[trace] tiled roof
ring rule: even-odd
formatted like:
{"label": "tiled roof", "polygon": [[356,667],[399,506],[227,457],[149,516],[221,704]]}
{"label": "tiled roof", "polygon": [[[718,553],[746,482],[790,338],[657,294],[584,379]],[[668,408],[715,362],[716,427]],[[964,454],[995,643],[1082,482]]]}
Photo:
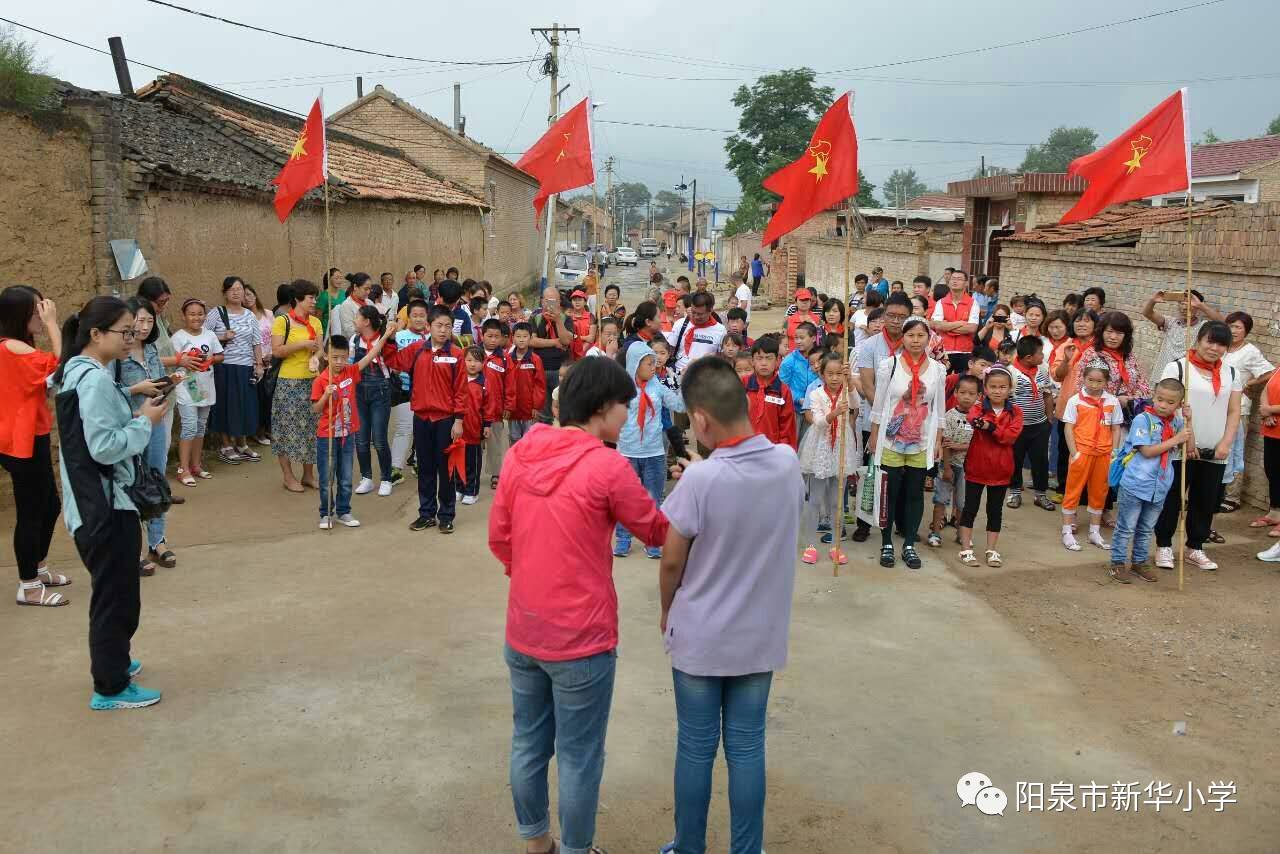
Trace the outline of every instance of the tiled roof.
{"label": "tiled roof", "polygon": [[[484,207],[484,200],[467,189],[433,176],[397,149],[377,145],[329,130],[327,136],[331,184],[345,185],[348,194],[357,197],[417,201],[451,206]],[[196,119],[211,119],[218,130],[255,148],[276,162],[270,171],[273,178],[284,162],[303,123],[299,118],[237,99],[185,78],[171,76],[159,78],[139,92],[144,104],[154,99]],[[233,170],[218,176],[234,183],[237,176]]]}
{"label": "tiled roof", "polygon": [[1083,193],[1086,187],[1086,181],[1079,176],[1071,177],[1064,173],[1031,173],[1000,175],[947,183],[948,195],[963,196],[987,197],[1011,195],[1021,192],[1050,193]]}
{"label": "tiled roof", "polygon": [[944,193],[927,193],[916,196],[906,202],[907,209],[932,208],[942,208],[955,209],[964,211],[966,203],[965,198],[961,196],[954,196]]}
{"label": "tiled roof", "polygon": [[1234,174],[1257,165],[1280,159],[1280,134],[1257,138],[1194,146],[1192,150],[1192,178]]}
{"label": "tiled roof", "polygon": [[[1146,227],[1187,220],[1188,212],[1184,205],[1152,207],[1135,204],[1128,204],[1108,209],[1089,219],[1071,224],[1050,226],[1017,233],[1000,239],[1010,242],[1044,244],[1066,244],[1139,233]],[[1196,203],[1191,208],[1191,217],[1214,216],[1231,210],[1233,203],[1215,200]]]}

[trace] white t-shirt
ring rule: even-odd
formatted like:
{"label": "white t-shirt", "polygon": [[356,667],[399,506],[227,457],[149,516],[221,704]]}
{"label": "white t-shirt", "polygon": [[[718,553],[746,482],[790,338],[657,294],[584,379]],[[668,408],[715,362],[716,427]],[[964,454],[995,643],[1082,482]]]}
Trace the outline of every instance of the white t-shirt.
{"label": "white t-shirt", "polygon": [[207,361],[212,356],[223,353],[223,347],[213,332],[203,328],[200,333],[194,335],[184,328],[172,333],[171,340],[176,354],[188,353],[203,361],[203,370],[198,366],[189,367],[187,377],[176,389],[176,402],[181,405],[212,406],[216,401],[216,389],[212,367]]}
{"label": "white t-shirt", "polygon": [[867,310],[864,308],[860,308],[852,314],[853,330],[853,340],[851,343],[856,347],[866,337],[867,319]]}
{"label": "white t-shirt", "polygon": [[1026,324],[1025,316],[1016,312],[1011,311],[1010,318],[1013,332],[1016,333],[1022,329]]}
{"label": "white t-shirt", "polygon": [[735,294],[739,301],[740,306],[747,312],[747,318],[749,323],[751,312],[751,308],[752,292],[750,286],[745,283],[739,286]]}
{"label": "white t-shirt", "polygon": [[[686,319],[681,319],[675,323],[672,330],[663,334],[677,353],[676,372],[681,373],[690,362],[704,356],[718,353],[727,331],[723,324],[717,323],[701,328],[696,328],[691,320],[686,324]],[[692,336],[692,342],[686,355],[683,344]]]}
{"label": "white t-shirt", "polygon": [[[1271,371],[1274,367],[1253,343],[1246,342],[1241,348],[1233,352],[1229,351],[1222,357],[1225,364],[1234,366],[1240,379],[1242,387],[1254,379]],[[1242,395],[1241,404],[1241,416],[1242,422],[1249,417],[1252,405],[1252,399],[1246,395]]]}
{"label": "white t-shirt", "polygon": [[[1221,383],[1219,393],[1214,395],[1211,379],[1206,378],[1183,357],[1172,361],[1167,364],[1160,378],[1180,378],[1187,388],[1186,402],[1192,407],[1192,428],[1197,448],[1214,448],[1221,442],[1225,434],[1231,392],[1241,392],[1242,386],[1239,373],[1226,364],[1221,367]],[[1218,464],[1225,464],[1226,460],[1212,460]]]}

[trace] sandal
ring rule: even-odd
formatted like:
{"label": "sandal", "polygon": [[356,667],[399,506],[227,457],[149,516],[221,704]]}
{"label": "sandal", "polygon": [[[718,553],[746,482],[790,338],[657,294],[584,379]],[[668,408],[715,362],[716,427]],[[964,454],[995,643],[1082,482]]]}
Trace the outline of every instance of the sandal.
{"label": "sandal", "polygon": [[1002,564],[1002,558],[998,551],[991,549],[987,549],[985,553],[986,560],[986,564],[991,567],[1000,567]]}
{"label": "sandal", "polygon": [[218,450],[216,454],[219,459],[227,464],[236,465],[241,464],[241,458],[233,447],[223,447]]}
{"label": "sandal", "polygon": [[292,493],[301,493],[305,491],[304,487],[301,483],[295,484],[283,483],[282,486],[288,491]]}
{"label": "sandal", "polygon": [[143,559],[139,561],[139,575],[142,577],[150,577],[154,575],[156,570],[155,565],[148,560]]}
{"label": "sandal", "polygon": [[1280,525],[1280,520],[1274,520],[1265,515],[1250,522],[1248,527],[1253,528],[1269,528]]}
{"label": "sandal", "polygon": [[[38,580],[29,582],[24,581],[19,583],[16,600],[17,605],[44,607],[55,607],[70,604],[70,600],[65,597],[60,593],[49,593],[46,584]],[[29,590],[41,590],[39,600],[28,600],[24,592]]]}
{"label": "sandal", "polygon": [[889,568],[893,568],[896,563],[895,551],[893,545],[886,545],[881,548],[879,563],[882,567]]}
{"label": "sandal", "polygon": [[242,460],[253,462],[262,461],[262,456],[245,445],[245,446],[236,448],[236,451]]}
{"label": "sandal", "polygon": [[1278,524],[1268,532],[1268,536],[1271,537],[1280,538],[1280,524]]}
{"label": "sandal", "polygon": [[213,478],[213,475],[209,472],[205,470],[199,470],[192,473],[198,478],[207,480]]}
{"label": "sandal", "polygon": [[43,577],[42,581],[46,587],[57,587],[69,585],[73,582],[65,575],[51,573],[47,567],[38,569],[37,575]]}
{"label": "sandal", "polygon": [[972,548],[962,550],[959,554],[959,559],[964,565],[972,567],[977,567],[979,563]]}
{"label": "sandal", "polygon": [[176,473],[180,482],[184,485],[190,487],[194,487],[198,484],[191,473],[179,467],[176,472]]}
{"label": "sandal", "polygon": [[496,490],[499,480],[499,475],[493,475],[490,479],[490,488]]}
{"label": "sandal", "polygon": [[166,568],[174,568],[177,564],[176,555],[167,545],[162,543],[163,551],[157,552],[156,548],[148,550],[148,559],[157,564]]}
{"label": "sandal", "polygon": [[1208,541],[1217,544],[1225,544],[1227,539],[1215,530],[1211,529],[1208,537]]}
{"label": "sandal", "polygon": [[903,546],[902,553],[902,557],[908,569],[913,570],[919,570],[922,565],[921,559],[913,546]]}
{"label": "sandal", "polygon": [[1232,499],[1223,499],[1217,511],[1220,513],[1229,513],[1234,512],[1240,508],[1240,503]]}

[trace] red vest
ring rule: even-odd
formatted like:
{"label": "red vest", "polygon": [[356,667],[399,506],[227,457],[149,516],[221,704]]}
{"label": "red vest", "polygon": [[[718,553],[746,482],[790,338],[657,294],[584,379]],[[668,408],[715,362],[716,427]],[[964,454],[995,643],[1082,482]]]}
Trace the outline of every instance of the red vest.
{"label": "red vest", "polygon": [[[936,304],[942,307],[943,321],[967,323],[973,306],[973,296],[966,293],[961,299],[958,305],[954,304],[952,295],[949,293]],[[942,336],[944,350],[949,353],[955,352],[968,353],[973,351],[973,333],[943,332]]]}

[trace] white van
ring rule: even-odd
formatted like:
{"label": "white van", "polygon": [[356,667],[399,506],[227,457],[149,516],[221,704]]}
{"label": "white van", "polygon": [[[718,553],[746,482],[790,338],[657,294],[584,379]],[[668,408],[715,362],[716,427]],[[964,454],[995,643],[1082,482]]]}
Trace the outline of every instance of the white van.
{"label": "white van", "polygon": [[639,242],[640,256],[646,258],[656,257],[660,254],[659,249],[659,244],[657,240],[653,238],[641,238]]}

